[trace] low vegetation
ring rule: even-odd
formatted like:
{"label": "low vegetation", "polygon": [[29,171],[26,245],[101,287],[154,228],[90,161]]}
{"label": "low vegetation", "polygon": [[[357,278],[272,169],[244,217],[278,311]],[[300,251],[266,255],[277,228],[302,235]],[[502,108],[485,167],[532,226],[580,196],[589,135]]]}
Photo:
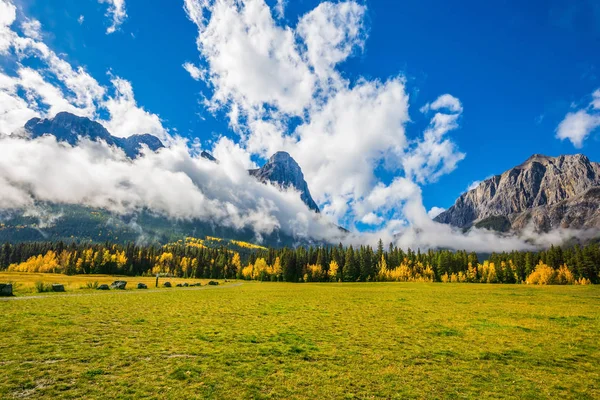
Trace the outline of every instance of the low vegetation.
{"label": "low vegetation", "polygon": [[[4,271],[0,273],[0,282],[7,282],[13,284],[13,292],[17,297],[30,295],[36,293],[52,292],[52,284],[63,284],[66,292],[73,293],[80,293],[90,290],[96,290],[100,284],[110,285],[117,280],[124,280],[128,282],[126,290],[136,290],[137,284],[142,283],[146,284],[149,288],[155,288],[156,278],[153,276],[143,276],[137,277],[104,275],[100,274],[82,275],[70,275],[46,273],[29,273]],[[161,277],[159,279],[159,288],[162,288],[164,282],[171,282],[173,286],[186,283],[190,285],[199,283],[206,286],[210,280],[204,279],[188,279],[172,277]]]}
{"label": "low vegetation", "polygon": [[[131,290],[125,298],[117,292],[90,291],[84,296],[59,294],[29,299],[0,301],[0,355],[0,398],[203,398],[224,399],[433,398],[471,398],[600,399],[600,286],[556,286],[413,283],[277,283],[239,282],[233,285],[206,286],[204,290],[161,289],[156,291]],[[111,282],[116,277],[76,276],[73,282],[77,286],[87,281]]]}

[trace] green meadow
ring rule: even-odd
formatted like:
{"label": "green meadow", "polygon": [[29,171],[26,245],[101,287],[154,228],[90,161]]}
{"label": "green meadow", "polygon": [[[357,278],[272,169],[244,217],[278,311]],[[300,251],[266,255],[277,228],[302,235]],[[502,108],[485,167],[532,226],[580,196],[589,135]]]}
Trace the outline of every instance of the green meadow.
{"label": "green meadow", "polygon": [[[70,290],[66,294],[28,295],[0,302],[0,398],[59,398],[274,399],[326,399],[331,398],[386,399],[507,398],[554,399],[559,398],[600,399],[600,288],[596,286],[535,287],[518,285],[384,283],[326,284],[259,283],[238,281],[215,287],[114,291]],[[132,287],[136,278],[129,278]]]}

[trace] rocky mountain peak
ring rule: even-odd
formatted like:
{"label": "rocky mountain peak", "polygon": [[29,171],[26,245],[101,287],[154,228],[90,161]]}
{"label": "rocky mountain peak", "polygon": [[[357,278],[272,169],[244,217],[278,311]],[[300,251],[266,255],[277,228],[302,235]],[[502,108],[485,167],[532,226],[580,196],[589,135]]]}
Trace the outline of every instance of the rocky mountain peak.
{"label": "rocky mountain peak", "polygon": [[318,206],[314,201],[311,195],[301,169],[297,162],[293,159],[289,153],[281,151],[271,156],[268,162],[261,168],[249,171],[249,173],[258,179],[263,182],[270,182],[285,188],[291,186],[300,191],[302,200],[307,204],[309,208],[320,213]]}
{"label": "rocky mountain peak", "polygon": [[152,151],[156,151],[164,146],[160,139],[150,134],[133,135],[126,138],[113,137],[104,126],[97,122],[85,117],[77,116],[67,112],[60,112],[52,118],[45,119],[35,118],[28,121],[24,126],[26,131],[34,138],[42,136],[47,134],[55,136],[58,141],[66,142],[72,145],[76,145],[83,136],[93,141],[104,141],[109,145],[118,147],[124,150],[128,157],[133,158],[138,157],[143,144],[149,147]]}
{"label": "rocky mountain peak", "polygon": [[[553,157],[538,154],[534,154],[523,163],[501,174],[485,180],[475,188],[461,195],[453,206],[435,218],[436,221],[464,228],[475,226],[487,227],[488,221],[494,221],[493,226],[501,221],[500,225],[507,229],[520,230],[533,221],[534,227],[540,230],[548,230],[558,227],[571,227],[575,228],[592,226],[597,223],[600,227],[600,203],[593,204],[588,201],[590,197],[585,195],[589,190],[596,188],[600,185],[600,164],[591,162],[582,154]],[[582,198],[588,199],[584,204]]]}

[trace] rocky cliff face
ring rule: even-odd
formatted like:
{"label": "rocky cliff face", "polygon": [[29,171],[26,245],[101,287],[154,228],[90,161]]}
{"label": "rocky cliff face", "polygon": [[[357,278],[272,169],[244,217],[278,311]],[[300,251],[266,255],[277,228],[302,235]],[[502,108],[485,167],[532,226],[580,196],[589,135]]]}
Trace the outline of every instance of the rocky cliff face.
{"label": "rocky cliff face", "polygon": [[127,156],[131,158],[137,157],[140,153],[142,145],[146,145],[151,151],[156,151],[164,146],[158,138],[149,134],[137,135],[133,135],[127,138],[120,138],[112,136],[101,124],[84,117],[80,117],[66,112],[61,112],[51,119],[46,119],[34,118],[28,121],[25,125],[25,130],[34,138],[49,134],[55,136],[58,141],[66,142],[75,146],[82,137],[86,137],[94,141],[103,141],[110,145],[123,149]]}
{"label": "rocky cliff face", "polygon": [[291,186],[301,192],[301,198],[310,209],[316,212],[320,212],[318,205],[316,204],[311,195],[301,169],[295,160],[286,152],[276,152],[262,168],[248,171],[263,183],[270,182],[285,188]]}
{"label": "rocky cliff face", "polygon": [[600,164],[592,162],[583,155],[551,157],[535,154],[522,164],[503,173],[483,181],[474,189],[460,196],[452,207],[435,218],[436,221],[464,228],[475,226],[505,231],[510,230],[520,230],[531,223],[538,231],[548,231],[559,227],[566,228],[579,228],[600,227]]}

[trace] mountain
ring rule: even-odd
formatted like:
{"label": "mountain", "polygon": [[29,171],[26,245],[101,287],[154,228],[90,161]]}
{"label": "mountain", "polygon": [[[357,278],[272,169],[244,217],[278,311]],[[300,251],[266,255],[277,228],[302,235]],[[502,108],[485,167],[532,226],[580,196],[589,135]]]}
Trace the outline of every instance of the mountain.
{"label": "mountain", "polygon": [[[130,215],[117,215],[103,209],[73,204],[58,204],[41,202],[37,204],[41,213],[32,214],[23,209],[0,209],[0,242],[26,242],[52,240],[95,242],[111,241],[120,243],[135,242],[163,244],[183,239],[188,236],[202,237],[210,236],[249,242],[256,238],[253,229],[236,229],[218,225],[211,221],[195,220],[176,220],[153,213],[152,210],[143,210]],[[121,148],[131,159],[138,156],[142,145],[147,145],[153,152],[165,146],[159,139],[149,134],[120,138],[113,136],[100,124],[89,119],[63,112],[50,119],[34,118],[27,122],[24,128],[30,137],[34,138],[49,134],[55,136],[58,141],[76,145],[84,137],[94,141],[103,141],[110,145]],[[292,186],[301,192],[301,198],[312,209],[319,213],[318,207],[312,198],[300,167],[287,153],[276,153],[263,168],[248,172],[262,182],[268,181],[283,187]],[[296,238],[280,229],[269,235],[263,235],[264,244],[274,247],[316,244],[309,238]],[[217,159],[207,152],[202,152],[201,157],[217,163]]]}
{"label": "mountain", "polygon": [[600,164],[591,161],[583,154],[552,157],[536,154],[523,163],[501,174],[482,181],[477,187],[461,195],[453,206],[435,218],[435,221],[466,229],[473,226],[501,231],[520,231],[530,224],[538,231],[546,232],[556,228],[600,228]]}
{"label": "mountain", "polygon": [[142,145],[146,145],[150,150],[155,151],[164,147],[163,143],[156,137],[150,134],[134,135],[127,138],[121,138],[113,136],[99,123],[84,117],[80,117],[66,112],[57,113],[54,118],[48,119],[33,118],[26,123],[24,127],[27,132],[34,138],[49,134],[55,136],[58,141],[66,142],[72,145],[76,145],[81,137],[86,137],[93,141],[104,141],[108,144],[123,149],[127,156],[131,158],[137,157],[140,153]]}
{"label": "mountain", "polygon": [[[249,170],[249,174],[255,177],[260,181],[264,183],[269,182],[283,188],[293,187],[301,193],[301,199],[309,208],[319,214],[321,210],[311,196],[308,186],[301,169],[297,162],[293,159],[289,153],[281,151],[274,154],[262,168]],[[207,160],[218,163],[218,160],[208,152],[202,151],[200,155]]]}
{"label": "mountain", "polygon": [[[102,243],[106,241],[125,244],[131,242],[162,245],[191,237],[203,238],[207,236],[247,242],[256,242],[256,235],[251,228],[238,229],[221,226],[210,221],[195,220],[178,220],[155,214],[148,210],[129,215],[119,215],[103,209],[71,204],[47,204],[39,204],[46,217],[42,222],[37,215],[31,215],[23,210],[0,210],[0,243],[10,242],[14,243],[52,241]],[[314,245],[319,243],[309,239],[297,238],[278,230],[271,234],[262,236],[263,245],[272,247],[295,246],[299,244]]]}
{"label": "mountain", "polygon": [[291,157],[289,153],[280,151],[274,154],[263,167],[249,171],[249,173],[263,183],[270,182],[284,188],[292,186],[301,193],[301,198],[306,205],[312,210],[318,213],[320,212],[318,205],[316,204],[311,195],[301,169],[297,162]]}

